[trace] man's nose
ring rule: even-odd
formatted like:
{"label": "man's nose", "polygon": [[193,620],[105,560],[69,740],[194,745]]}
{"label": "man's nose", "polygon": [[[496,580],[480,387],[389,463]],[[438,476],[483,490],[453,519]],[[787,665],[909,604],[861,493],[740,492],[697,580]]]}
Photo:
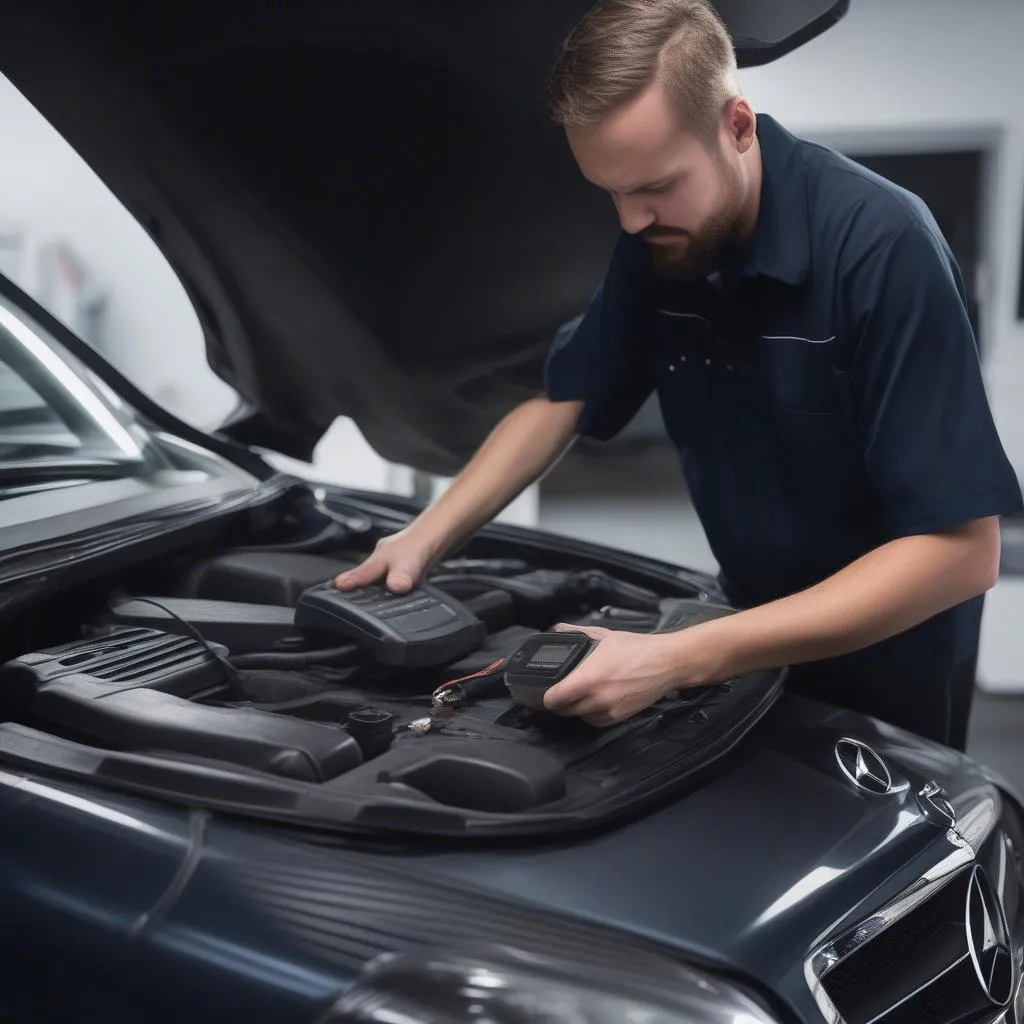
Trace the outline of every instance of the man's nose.
{"label": "man's nose", "polygon": [[638,234],[652,225],[656,219],[655,215],[640,197],[622,197],[616,202],[621,225],[624,231],[629,234]]}

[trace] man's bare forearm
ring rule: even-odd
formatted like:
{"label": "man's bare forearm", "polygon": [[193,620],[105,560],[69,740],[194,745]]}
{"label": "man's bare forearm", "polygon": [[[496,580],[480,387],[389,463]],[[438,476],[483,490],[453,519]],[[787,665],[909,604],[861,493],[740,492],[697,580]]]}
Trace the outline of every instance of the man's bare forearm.
{"label": "man's bare forearm", "polygon": [[517,407],[503,419],[445,493],[418,518],[416,526],[437,550],[449,549],[471,535],[500,512],[527,487],[541,477],[563,456],[575,439],[581,402],[551,402],[544,398],[536,398]]}
{"label": "man's bare forearm", "polygon": [[981,519],[954,531],[901,538],[880,546],[821,583],[800,593],[693,628],[678,635],[680,667],[685,666],[683,683],[696,684],[719,681],[762,669],[837,657],[881,642],[991,588],[999,572],[999,520]]}

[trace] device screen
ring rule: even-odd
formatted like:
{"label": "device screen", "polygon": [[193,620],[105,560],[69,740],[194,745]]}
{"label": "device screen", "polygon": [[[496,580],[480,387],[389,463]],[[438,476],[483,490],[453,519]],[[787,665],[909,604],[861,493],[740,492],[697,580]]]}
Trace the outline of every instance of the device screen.
{"label": "device screen", "polygon": [[528,664],[529,668],[553,668],[559,666],[566,660],[573,650],[573,646],[558,644],[548,644],[538,648]]}

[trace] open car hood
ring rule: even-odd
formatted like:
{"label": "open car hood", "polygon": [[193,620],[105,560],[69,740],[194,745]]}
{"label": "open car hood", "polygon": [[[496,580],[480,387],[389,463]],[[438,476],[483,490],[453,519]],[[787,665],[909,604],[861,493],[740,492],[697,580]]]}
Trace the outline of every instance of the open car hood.
{"label": "open car hood", "polygon": [[[97,7],[77,0],[14,0],[4,5],[0,69],[81,154],[149,232],[179,275],[203,323],[210,366],[239,392],[248,407],[223,429],[237,440],[305,459],[336,416],[349,415],[383,458],[440,474],[456,472],[501,415],[540,388],[543,358],[557,329],[581,311],[602,273],[618,227],[610,203],[580,177],[560,131],[548,121],[544,104],[544,78],[558,43],[591,0],[407,0],[177,1]],[[772,61],[826,29],[845,13],[849,0],[718,0],[744,67]]]}

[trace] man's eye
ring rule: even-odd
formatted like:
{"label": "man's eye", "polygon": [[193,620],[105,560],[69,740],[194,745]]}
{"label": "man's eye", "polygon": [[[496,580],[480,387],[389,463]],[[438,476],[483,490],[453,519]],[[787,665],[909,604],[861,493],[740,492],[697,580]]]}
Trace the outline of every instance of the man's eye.
{"label": "man's eye", "polygon": [[673,183],[669,182],[661,185],[647,187],[645,190],[648,194],[657,195],[662,195],[668,193],[672,187]]}

